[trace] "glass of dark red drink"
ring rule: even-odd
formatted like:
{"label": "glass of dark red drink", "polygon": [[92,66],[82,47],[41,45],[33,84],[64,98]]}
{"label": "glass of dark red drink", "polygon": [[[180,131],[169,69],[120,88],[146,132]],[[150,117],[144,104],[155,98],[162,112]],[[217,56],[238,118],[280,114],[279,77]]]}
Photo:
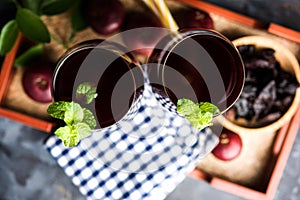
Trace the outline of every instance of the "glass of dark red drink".
{"label": "glass of dark red drink", "polygon": [[[157,45],[148,61],[149,65],[149,76],[151,81],[161,85],[165,88],[165,92],[175,104],[179,98],[187,98],[197,102],[210,102],[217,106],[221,112],[225,112],[238,98],[243,88],[245,76],[243,63],[239,53],[231,41],[216,31],[200,29],[186,29],[176,33],[171,33],[164,37]],[[169,94],[171,90],[171,96]]]}
{"label": "glass of dark red drink", "polygon": [[[217,106],[221,112],[225,112],[238,98],[242,90],[244,82],[244,68],[242,60],[237,50],[231,42],[225,37],[219,33],[211,30],[191,29],[186,29],[179,32],[166,34],[156,46],[147,62],[147,72],[150,84],[153,88],[154,92],[165,95],[176,105],[178,99],[183,98],[187,98],[197,102],[210,102]],[[97,128],[107,127],[114,124],[125,116],[133,102],[139,96],[144,84],[143,69],[136,60],[125,47],[117,43],[111,41],[95,40],[91,40],[79,44],[65,53],[59,61],[54,74],[53,85],[53,95],[55,101],[81,101],[77,99],[76,88],[82,83],[89,83],[96,87],[97,96],[93,103],[85,106],[95,113],[98,124]]]}
{"label": "glass of dark red drink", "polygon": [[[58,61],[53,80],[53,91],[54,101],[74,101],[83,105],[93,112],[97,120],[97,128],[101,128],[109,126],[120,120],[128,111],[130,107],[131,98],[135,95],[137,86],[137,77],[141,77],[142,81],[142,73],[135,60],[122,45],[110,41],[96,40],[90,40],[79,44],[73,47],[64,54]],[[97,96],[92,103],[87,105],[80,99],[76,93],[76,88],[83,83],[87,83],[96,88]]]}

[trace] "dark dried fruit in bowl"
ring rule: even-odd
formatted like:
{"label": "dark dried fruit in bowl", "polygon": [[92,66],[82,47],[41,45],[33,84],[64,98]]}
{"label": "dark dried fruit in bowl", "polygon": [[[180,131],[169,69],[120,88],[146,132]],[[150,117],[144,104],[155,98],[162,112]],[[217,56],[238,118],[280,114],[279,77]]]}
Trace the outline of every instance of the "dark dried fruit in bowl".
{"label": "dark dried fruit in bowl", "polygon": [[245,81],[244,88],[241,95],[232,108],[235,112],[234,118],[237,119],[243,118],[250,123],[258,125],[268,124],[275,121],[286,112],[292,103],[295,92],[298,86],[298,83],[295,77],[282,69],[274,54],[276,52],[272,49],[268,48],[257,49],[255,45],[242,45],[237,47],[243,59],[245,67]]}
{"label": "dark dried fruit in bowl", "polygon": [[247,55],[251,55],[253,54],[255,50],[255,46],[253,45],[240,45],[242,46],[238,46],[237,48],[243,58],[249,56]]}
{"label": "dark dried fruit in bowl", "polygon": [[275,82],[276,81],[272,80],[264,87],[255,99],[254,102],[253,107],[255,114],[256,117],[261,118],[262,118],[268,115],[268,114],[272,108],[273,104],[276,100],[277,98],[276,93],[276,89]]}

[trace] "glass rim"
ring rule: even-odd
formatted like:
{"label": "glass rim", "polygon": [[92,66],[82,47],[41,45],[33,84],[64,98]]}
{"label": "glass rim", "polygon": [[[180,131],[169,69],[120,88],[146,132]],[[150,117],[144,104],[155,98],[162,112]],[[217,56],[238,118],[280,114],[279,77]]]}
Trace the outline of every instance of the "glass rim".
{"label": "glass rim", "polygon": [[[176,47],[184,41],[191,38],[195,36],[211,36],[225,42],[228,47],[232,48],[236,54],[237,57],[234,57],[233,60],[238,61],[241,68],[241,79],[238,90],[239,90],[236,94],[234,100],[229,102],[229,106],[227,100],[225,102],[226,105],[225,108],[220,111],[216,116],[223,114],[230,109],[233,105],[238,99],[242,93],[244,87],[245,77],[245,67],[240,54],[235,45],[226,37],[222,34],[214,30],[209,29],[193,28],[184,28],[186,29],[182,29],[175,33],[171,32],[171,39],[170,39],[162,50],[162,54],[160,55],[157,63],[155,64],[162,65],[162,81],[164,89],[167,95],[169,95],[168,94],[165,88],[166,88],[166,84],[164,78],[165,69],[167,61],[170,56],[170,55]],[[231,95],[226,95],[226,100],[229,96]],[[165,38],[163,38],[159,43],[164,39]],[[225,94],[227,93],[225,90]],[[237,90],[236,87],[235,90]]]}
{"label": "glass rim", "polygon": [[[136,74],[140,72],[143,74],[143,70],[141,65],[137,65],[134,59],[134,55],[131,55],[129,51],[124,51],[126,48],[120,44],[109,41],[102,44],[103,40],[97,39],[95,40],[90,40],[79,43],[75,45],[68,50],[61,56],[57,62],[53,75],[52,84],[52,95],[55,101],[59,101],[63,98],[61,94],[59,94],[59,88],[58,83],[61,78],[66,72],[62,73],[66,63],[69,60],[78,53],[83,52],[87,50],[91,50],[83,60],[83,62],[78,64],[78,68],[80,69],[86,58],[95,50],[99,49],[115,55],[117,57],[114,59],[121,59],[124,63],[124,69],[126,64],[128,69],[117,81],[121,79],[124,74],[131,73],[127,76],[132,84],[132,92],[131,97],[128,97],[133,99],[129,106],[128,111],[137,99],[137,92],[138,84]],[[115,123],[119,122],[126,114],[127,110],[124,114],[123,112],[116,114],[114,111],[113,114],[112,120],[108,120],[102,121],[98,119],[98,124],[100,128],[108,127]],[[73,94],[70,97],[73,102],[74,98],[74,85],[73,86],[72,91],[69,92]],[[77,74],[72,84],[76,83],[78,79]],[[109,48],[105,44],[112,45],[113,48]],[[95,81],[97,86],[100,79]],[[132,70],[137,67],[138,72]],[[101,125],[102,124],[112,124],[110,125]],[[113,107],[111,102],[109,106]],[[117,48],[121,46],[121,49]],[[69,95],[66,96],[69,98]],[[97,110],[95,107],[95,111]],[[75,73],[78,74],[79,72]]]}

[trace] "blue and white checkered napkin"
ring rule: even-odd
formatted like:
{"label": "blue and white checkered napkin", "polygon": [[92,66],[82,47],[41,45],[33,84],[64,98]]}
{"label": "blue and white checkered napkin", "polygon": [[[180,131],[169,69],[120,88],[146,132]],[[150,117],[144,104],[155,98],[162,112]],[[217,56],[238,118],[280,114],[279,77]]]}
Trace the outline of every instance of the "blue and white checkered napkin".
{"label": "blue and white checkered napkin", "polygon": [[177,113],[176,108],[169,99],[152,92],[150,85],[146,83],[142,94],[130,109],[127,115],[117,123],[109,127],[97,130],[95,130],[91,136],[82,140],[76,147],[70,148],[64,147],[62,142],[55,136],[50,137],[46,142],[46,146],[52,156],[56,159],[59,166],[63,168],[67,176],[69,176],[74,184],[79,187],[80,192],[89,199],[103,199],[107,200],[120,199],[140,200],[138,199],[157,200],[164,199],[185,177],[196,166],[200,159],[207,155],[218,142],[218,137],[213,134],[211,130],[207,128],[201,131],[194,129],[188,121]]}

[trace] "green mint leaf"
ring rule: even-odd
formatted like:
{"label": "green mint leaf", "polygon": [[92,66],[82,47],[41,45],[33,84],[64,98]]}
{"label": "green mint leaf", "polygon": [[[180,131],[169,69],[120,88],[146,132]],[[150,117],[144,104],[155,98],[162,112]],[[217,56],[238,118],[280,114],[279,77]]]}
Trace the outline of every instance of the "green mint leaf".
{"label": "green mint leaf", "polygon": [[76,146],[81,139],[90,136],[92,131],[96,126],[96,122],[95,118],[93,114],[90,110],[81,107],[78,103],[72,102],[58,101],[60,102],[54,102],[50,104],[47,110],[50,116],[60,119],[65,121],[66,126],[58,128],[55,132],[55,135],[62,140],[65,146],[68,147]]}
{"label": "green mint leaf", "polygon": [[72,125],[77,123],[82,122],[83,118],[83,110],[81,106],[77,103],[73,102],[70,102],[69,105],[68,105],[64,115],[64,120],[67,125]]}
{"label": "green mint leaf", "polygon": [[72,126],[66,126],[58,128],[54,133],[59,139],[61,139],[66,147],[71,147],[75,146],[79,143],[80,139],[82,139],[91,135],[91,130],[89,126],[85,123],[79,123]]}
{"label": "green mint leaf", "polygon": [[216,106],[208,102],[200,102],[199,104],[192,101],[188,99],[182,98],[184,99],[179,99],[177,103],[177,111],[187,119],[191,123],[193,127],[198,128],[196,129],[201,130],[206,127],[212,125],[212,121],[214,114],[218,114],[219,110]]}
{"label": "green mint leaf", "polygon": [[77,98],[79,98],[83,96],[84,100],[85,98],[85,103],[88,104],[92,103],[93,99],[95,99],[97,97],[97,93],[96,92],[97,88],[93,86],[92,87],[92,83],[87,82],[83,82],[85,83],[81,83],[77,88],[76,93]]}
{"label": "green mint leaf", "polygon": [[65,113],[68,108],[69,110],[70,104],[70,102],[60,101],[56,102],[52,102],[54,103],[50,104],[47,110],[47,113],[51,116],[58,119],[64,120],[65,116]]}
{"label": "green mint leaf", "polygon": [[75,124],[74,127],[75,128],[74,131],[76,131],[77,137],[80,139],[82,139],[91,135],[91,129],[88,124],[84,123],[77,123],[79,124]]}
{"label": "green mint leaf", "polygon": [[71,25],[74,32],[82,30],[89,26],[85,19],[83,12],[84,5],[83,7],[83,1],[79,0],[77,0],[72,11],[71,16]]}
{"label": "green mint leaf", "polygon": [[88,104],[92,103],[93,100],[97,97],[96,88],[94,87],[92,88],[87,92],[86,97],[86,104]]}
{"label": "green mint leaf", "polygon": [[206,127],[209,126],[213,125],[212,121],[213,115],[212,113],[206,112],[201,112],[199,113],[198,114],[198,122],[199,123],[195,124],[195,127],[199,130],[201,130]]}
{"label": "green mint leaf", "polygon": [[69,126],[65,126],[57,129],[54,133],[57,137],[63,141],[64,145],[64,146],[68,147],[72,147],[77,145],[78,144],[80,140],[78,136],[78,133],[76,129],[74,131],[74,127],[71,126],[71,129]]}
{"label": "green mint leaf", "polygon": [[198,113],[199,109],[199,108],[197,104],[196,104],[192,101],[188,99],[182,98],[184,99],[179,99],[177,103],[177,109],[179,113],[185,116],[195,114],[196,110]]}
{"label": "green mint leaf", "polygon": [[26,8],[18,8],[16,16],[16,20],[19,28],[22,33],[27,37],[32,40],[43,43],[47,43],[50,42],[50,34],[46,26],[40,18],[40,17],[30,10]]}
{"label": "green mint leaf", "polygon": [[43,3],[41,5],[41,12],[46,15],[54,15],[59,14],[64,12],[68,9],[74,4],[74,0],[46,0],[48,1],[43,1]]}
{"label": "green mint leaf", "polygon": [[93,129],[96,127],[96,121],[94,116],[93,113],[89,110],[85,108],[83,108],[84,117],[83,118],[82,122],[87,123],[85,124],[89,125],[90,128]]}
{"label": "green mint leaf", "polygon": [[199,107],[202,113],[203,112],[208,112],[213,114],[214,115],[219,113],[220,112],[217,106],[213,105],[212,103],[206,102],[201,102],[199,103]]}
{"label": "green mint leaf", "polygon": [[40,6],[43,0],[22,0],[22,2],[25,8],[27,8],[33,12],[39,15],[40,13]]}
{"label": "green mint leaf", "polygon": [[91,84],[87,83],[88,82],[83,82],[85,83],[82,83],[77,87],[76,94],[86,94],[91,88]]}
{"label": "green mint leaf", "polygon": [[44,46],[41,42],[40,44],[30,47],[30,48],[16,58],[14,64],[16,66],[25,66],[32,63],[34,61],[42,55],[44,48]]}
{"label": "green mint leaf", "polygon": [[12,20],[8,22],[7,22],[2,29],[0,36],[0,55],[4,55],[8,53],[13,47],[17,39],[19,32],[18,26],[16,20]]}

